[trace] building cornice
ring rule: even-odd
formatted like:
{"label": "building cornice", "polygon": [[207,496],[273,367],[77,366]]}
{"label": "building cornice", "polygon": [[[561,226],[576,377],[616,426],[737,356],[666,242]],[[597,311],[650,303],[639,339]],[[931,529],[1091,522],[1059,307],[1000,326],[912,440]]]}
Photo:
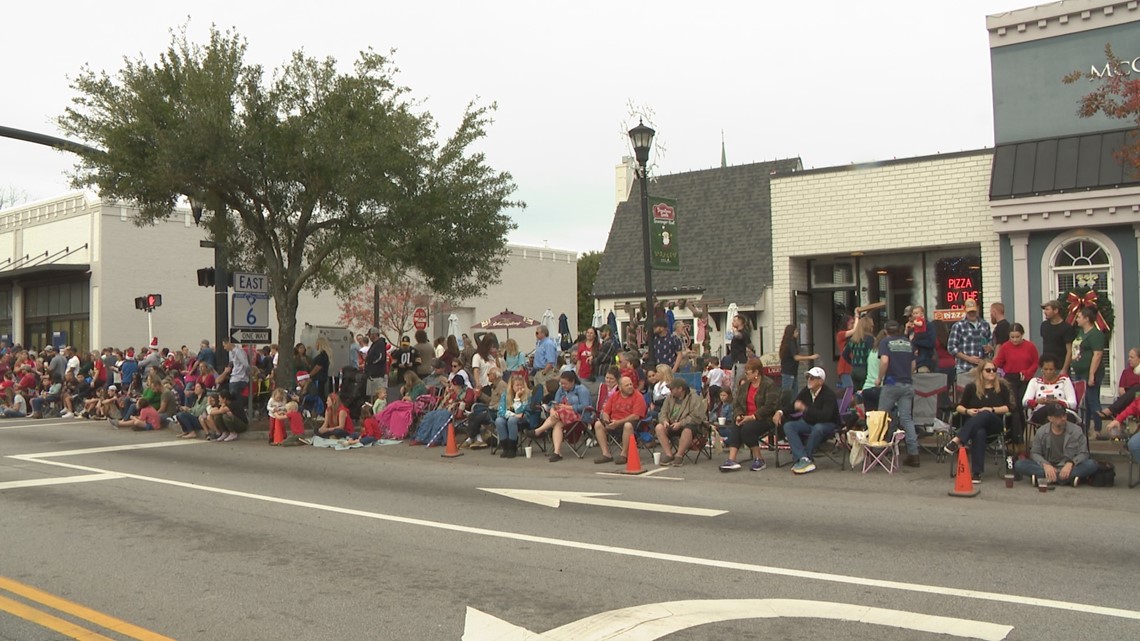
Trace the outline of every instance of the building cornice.
{"label": "building cornice", "polygon": [[1018,231],[1032,231],[1140,223],[1140,187],[1118,188],[1120,189],[1064,193],[1014,199],[991,201],[990,205],[994,231],[1000,234],[1006,234]]}
{"label": "building cornice", "polygon": [[986,20],[991,48],[1016,44],[1111,26],[1140,20],[1140,0],[1063,0],[1058,2],[987,16]]}

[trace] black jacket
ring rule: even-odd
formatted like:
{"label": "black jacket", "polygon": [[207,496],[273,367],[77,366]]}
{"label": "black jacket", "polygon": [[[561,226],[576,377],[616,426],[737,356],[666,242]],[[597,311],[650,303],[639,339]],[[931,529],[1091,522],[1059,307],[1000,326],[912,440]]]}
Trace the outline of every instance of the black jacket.
{"label": "black jacket", "polygon": [[[836,393],[824,383],[813,401],[809,387],[803,387],[794,399],[802,402],[807,408],[803,413],[802,420],[810,424],[830,423],[835,425],[839,425],[839,414]],[[790,411],[785,409],[786,414]]]}

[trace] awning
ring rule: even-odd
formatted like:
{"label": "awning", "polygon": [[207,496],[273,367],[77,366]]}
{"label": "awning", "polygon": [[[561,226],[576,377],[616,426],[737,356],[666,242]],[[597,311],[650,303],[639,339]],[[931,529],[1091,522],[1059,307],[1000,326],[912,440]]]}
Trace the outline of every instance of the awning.
{"label": "awning", "polygon": [[1137,130],[1133,128],[1108,132],[1003,144],[995,148],[991,175],[990,200],[1075,191],[1084,191],[1140,184],[1140,174],[1126,167],[1116,158],[1116,154]]}

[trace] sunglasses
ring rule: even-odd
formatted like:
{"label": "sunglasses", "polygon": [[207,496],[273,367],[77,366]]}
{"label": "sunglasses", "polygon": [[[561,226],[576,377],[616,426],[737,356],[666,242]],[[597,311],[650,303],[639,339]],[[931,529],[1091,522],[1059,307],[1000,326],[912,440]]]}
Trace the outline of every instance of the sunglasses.
{"label": "sunglasses", "polygon": [[984,367],[983,372],[988,373],[993,373],[997,371],[997,369],[995,368],[985,368]]}

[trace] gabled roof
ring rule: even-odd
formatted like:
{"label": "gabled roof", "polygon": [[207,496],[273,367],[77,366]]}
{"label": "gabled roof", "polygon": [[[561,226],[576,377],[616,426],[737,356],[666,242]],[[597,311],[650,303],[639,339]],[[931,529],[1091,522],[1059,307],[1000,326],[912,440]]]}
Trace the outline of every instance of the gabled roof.
{"label": "gabled roof", "polygon": [[[649,181],[649,195],[677,200],[678,237],[681,271],[653,271],[654,290],[659,298],[673,298],[702,293],[705,299],[721,299],[744,306],[756,304],[765,288],[772,282],[770,180],[773,174],[803,169],[799,157],[781,160],[659,176]],[[640,184],[635,180],[628,199],[617,207],[594,287],[594,297],[644,297],[643,256],[640,210]]]}

